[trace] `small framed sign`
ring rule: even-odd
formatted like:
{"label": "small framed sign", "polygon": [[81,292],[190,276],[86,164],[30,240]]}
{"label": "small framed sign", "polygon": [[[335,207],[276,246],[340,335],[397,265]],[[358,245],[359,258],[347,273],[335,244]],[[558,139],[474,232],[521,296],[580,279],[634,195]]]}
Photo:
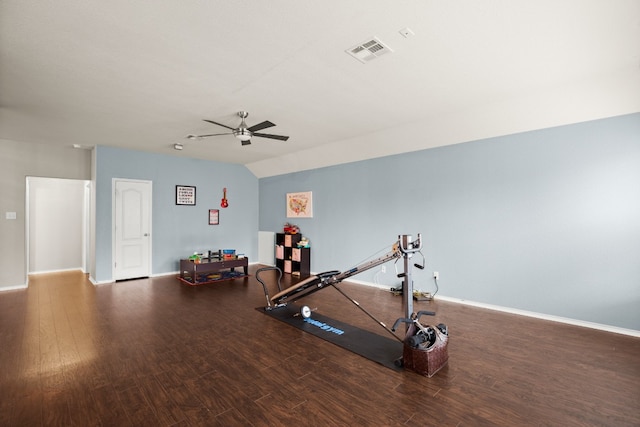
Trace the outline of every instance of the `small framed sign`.
{"label": "small framed sign", "polygon": [[218,225],[219,223],[219,210],[217,209],[210,209],[209,212],[209,225]]}
{"label": "small framed sign", "polygon": [[196,206],[196,186],[188,186],[176,185],[176,205],[189,205]]}

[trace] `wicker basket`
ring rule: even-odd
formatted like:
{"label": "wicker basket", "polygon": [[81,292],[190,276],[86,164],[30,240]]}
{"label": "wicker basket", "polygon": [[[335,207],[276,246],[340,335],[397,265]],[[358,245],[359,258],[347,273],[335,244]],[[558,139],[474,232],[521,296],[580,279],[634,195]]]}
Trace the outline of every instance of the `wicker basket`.
{"label": "wicker basket", "polygon": [[[437,327],[431,326],[436,332],[436,341],[431,347],[427,348],[413,347],[408,343],[408,339],[405,339],[403,349],[403,366],[408,369],[412,370],[424,376],[431,377],[447,364],[448,360],[448,336],[442,333]],[[410,325],[406,336],[410,337],[414,335],[416,331],[415,325]]]}

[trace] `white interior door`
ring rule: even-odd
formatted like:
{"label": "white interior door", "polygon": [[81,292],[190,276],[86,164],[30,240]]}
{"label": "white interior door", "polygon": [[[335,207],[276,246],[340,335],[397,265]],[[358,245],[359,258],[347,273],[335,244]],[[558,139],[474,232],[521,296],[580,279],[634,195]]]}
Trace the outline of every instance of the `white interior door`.
{"label": "white interior door", "polygon": [[129,279],[149,276],[151,271],[151,208],[152,186],[151,181],[120,180],[114,179],[114,261],[113,276],[115,280]]}

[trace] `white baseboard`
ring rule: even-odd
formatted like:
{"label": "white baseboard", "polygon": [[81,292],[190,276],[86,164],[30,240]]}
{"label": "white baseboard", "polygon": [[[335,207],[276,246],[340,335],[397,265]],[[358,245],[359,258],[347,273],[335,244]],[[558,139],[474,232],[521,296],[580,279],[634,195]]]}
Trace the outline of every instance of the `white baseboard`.
{"label": "white baseboard", "polygon": [[24,284],[12,286],[2,287],[0,288],[0,292],[16,290],[22,290],[27,288],[28,286],[26,283]]}
{"label": "white baseboard", "polygon": [[96,281],[93,277],[89,276],[88,279],[94,286],[98,286],[108,284],[112,284],[116,282],[112,280],[100,281]]}
{"label": "white baseboard", "polygon": [[608,325],[558,316],[529,311],[507,307],[483,303],[438,295],[436,298],[445,301],[482,308],[535,318],[551,321],[594,329],[636,337],[640,337],[640,331]]}
{"label": "white baseboard", "polygon": [[75,271],[79,271],[84,272],[82,268],[80,267],[75,267],[77,268],[58,269],[52,270],[34,271],[27,273],[30,275],[35,275],[46,274],[57,273]]}
{"label": "white baseboard", "polygon": [[[438,294],[436,299],[481,308],[529,317],[577,326],[600,330],[614,333],[636,337],[640,337],[640,331],[608,325],[545,314],[507,307],[483,303],[445,296]],[[390,290],[390,286],[386,286],[369,282],[349,279],[346,281],[376,288]]]}
{"label": "white baseboard", "polygon": [[152,274],[150,277],[154,278],[155,277],[160,277],[174,275],[179,275],[180,272],[178,271],[174,271],[172,272],[168,272]]}
{"label": "white baseboard", "polygon": [[354,280],[350,278],[345,281],[347,281],[353,283],[359,284],[371,287],[373,287],[386,290],[390,290],[391,286],[387,285],[384,285],[376,283],[369,282],[358,280]]}

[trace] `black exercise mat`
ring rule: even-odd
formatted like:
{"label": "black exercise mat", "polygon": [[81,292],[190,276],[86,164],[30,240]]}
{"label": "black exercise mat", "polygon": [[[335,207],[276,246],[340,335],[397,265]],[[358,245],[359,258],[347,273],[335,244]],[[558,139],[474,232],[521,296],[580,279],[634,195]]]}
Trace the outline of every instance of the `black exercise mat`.
{"label": "black exercise mat", "polygon": [[394,370],[402,370],[393,362],[402,357],[403,345],[400,341],[385,337],[379,335],[313,312],[310,318],[304,319],[300,314],[300,308],[292,303],[286,306],[268,310],[263,307],[256,308],[261,312],[306,332],[316,336]]}

